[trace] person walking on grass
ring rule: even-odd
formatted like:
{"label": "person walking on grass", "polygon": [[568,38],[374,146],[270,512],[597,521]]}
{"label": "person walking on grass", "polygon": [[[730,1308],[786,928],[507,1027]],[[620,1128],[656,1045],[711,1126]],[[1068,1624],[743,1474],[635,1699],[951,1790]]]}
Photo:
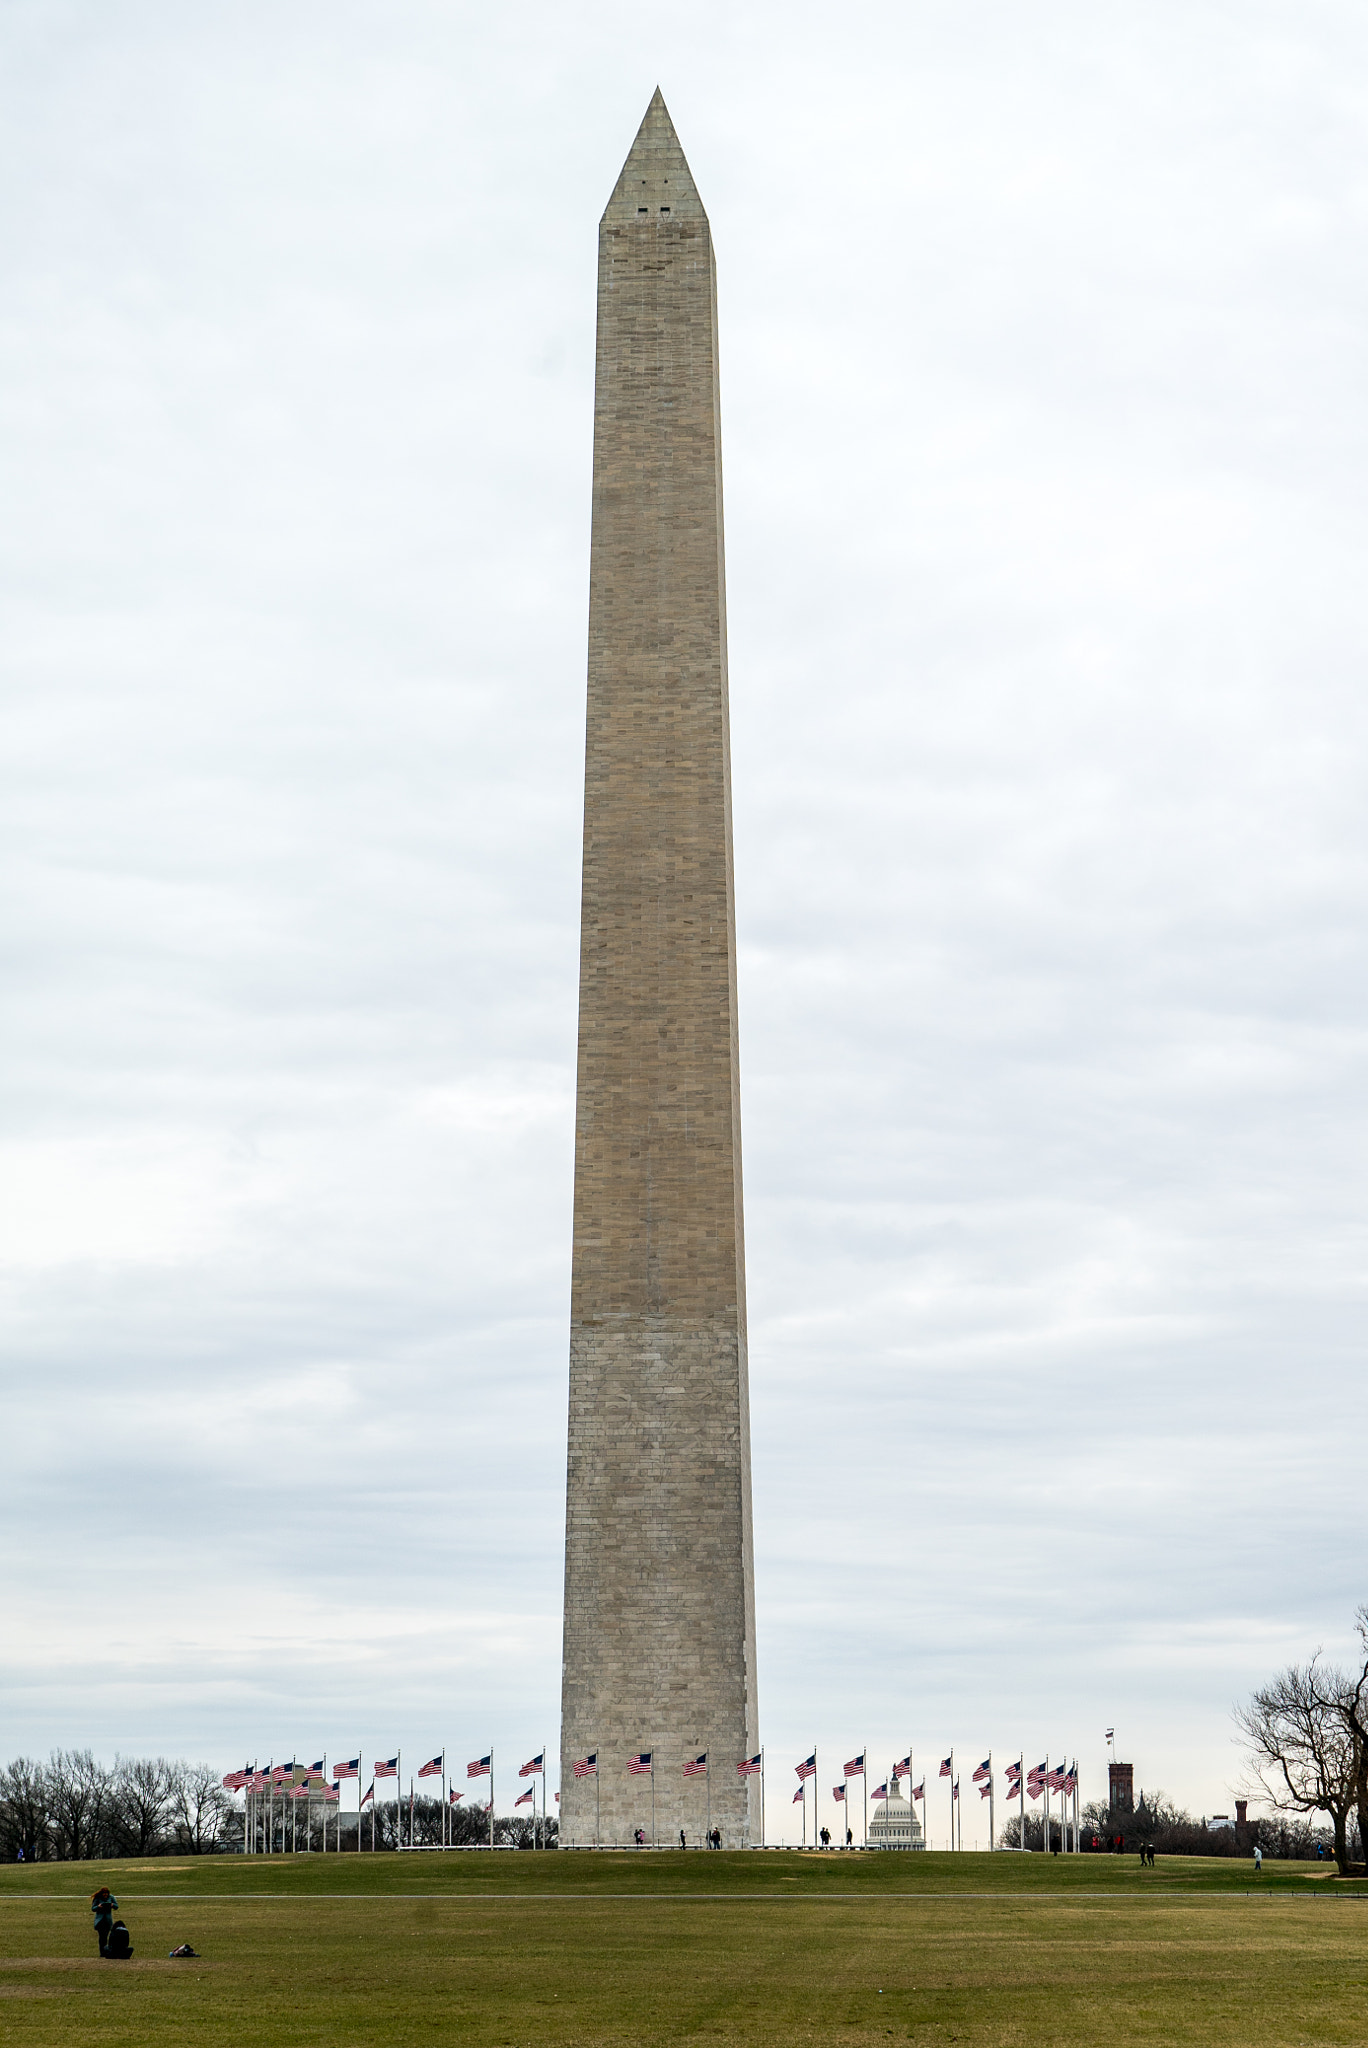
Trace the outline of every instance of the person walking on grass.
{"label": "person walking on grass", "polygon": [[1261,1874],[1263,1857],[1262,1846],[1256,1843],[1254,1850],[1254,1864],[1256,1875]]}
{"label": "person walking on grass", "polygon": [[92,1896],[90,1902],[99,1948],[99,1953],[103,1958],[108,1955],[109,1937],[118,1903],[108,1887],[101,1886]]}

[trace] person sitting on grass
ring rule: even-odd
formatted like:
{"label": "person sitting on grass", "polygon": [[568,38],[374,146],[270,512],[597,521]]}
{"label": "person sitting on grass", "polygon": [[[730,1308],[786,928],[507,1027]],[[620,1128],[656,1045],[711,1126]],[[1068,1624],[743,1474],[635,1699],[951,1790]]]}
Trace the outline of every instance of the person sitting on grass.
{"label": "person sitting on grass", "polygon": [[109,1933],[107,1946],[105,1952],[106,1959],[128,1960],[132,1955],[132,1947],[130,1935],[125,1923],[120,1919],[115,1921]]}
{"label": "person sitting on grass", "polygon": [[118,1903],[108,1887],[101,1886],[92,1896],[90,1903],[101,1956],[107,1956],[109,1936]]}

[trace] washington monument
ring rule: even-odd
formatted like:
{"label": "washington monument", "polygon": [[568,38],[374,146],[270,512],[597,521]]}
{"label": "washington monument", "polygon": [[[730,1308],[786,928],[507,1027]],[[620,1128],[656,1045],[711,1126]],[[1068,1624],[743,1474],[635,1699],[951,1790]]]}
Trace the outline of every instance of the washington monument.
{"label": "washington monument", "polygon": [[655,93],[600,223],[571,1329],[560,1838],[568,1846],[650,1840],[702,1839],[708,1814],[728,1847],[758,1839],[759,1791],[736,1767],[758,1748],[716,287],[709,222],[660,92]]}

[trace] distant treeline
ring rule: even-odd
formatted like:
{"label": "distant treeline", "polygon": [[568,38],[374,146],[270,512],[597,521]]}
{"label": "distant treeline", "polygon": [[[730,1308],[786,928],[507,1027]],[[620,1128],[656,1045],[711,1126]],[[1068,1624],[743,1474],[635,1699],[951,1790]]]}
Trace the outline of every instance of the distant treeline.
{"label": "distant treeline", "polygon": [[[242,1853],[243,1809],[222,1786],[219,1767],[163,1758],[117,1758],[111,1766],[98,1761],[89,1750],[57,1750],[45,1761],[21,1756],[0,1769],[0,1858],[6,1861],[84,1860],[181,1854]],[[275,1847],[321,1850],[321,1802],[300,1800],[281,1828],[286,1801],[275,1804]],[[439,1799],[417,1798],[412,1808],[412,1841],[417,1848],[442,1843],[442,1805]],[[465,1810],[459,1805],[450,1812],[450,1838],[455,1846],[476,1846],[489,1842],[488,1810]],[[534,1824],[522,1816],[495,1816],[495,1846],[531,1848]],[[374,1815],[374,1845],[378,1852],[397,1848],[396,1801],[382,1801]],[[340,1815],[342,1850],[357,1853],[357,1815],[353,1812]],[[334,1807],[328,1818],[328,1853],[337,1846],[339,1814]],[[369,1852],[373,1840],[370,1806],[362,1817],[362,1849]],[[557,1829],[554,1816],[539,1832],[544,1845],[554,1846]],[[409,1803],[403,1802],[403,1842],[410,1843]]]}
{"label": "distant treeline", "polygon": [[[1158,1854],[1248,1858],[1257,1844],[1266,1856],[1293,1859],[1315,1858],[1319,1848],[1328,1848],[1328,1829],[1314,1826],[1306,1815],[1252,1820],[1240,1827],[1214,1827],[1176,1807],[1162,1792],[1142,1793],[1133,1811],[1110,1811],[1104,1801],[1088,1804],[1080,1815],[1080,1845],[1084,1852],[1115,1853],[1118,1837],[1124,1852],[1135,1853],[1146,1843]],[[1026,1848],[1036,1850],[1045,1849],[1043,1817],[1027,1813]],[[1019,1848],[1021,1840],[1021,1816],[1015,1815],[1000,1832],[998,1840],[1004,1847]],[[1051,1848],[1060,1845],[1059,1822],[1051,1823]]]}
{"label": "distant treeline", "polygon": [[[419,1797],[413,1800],[411,1816],[407,1798],[402,1803],[403,1847],[439,1848],[443,1841],[443,1812],[441,1799]],[[452,1847],[481,1847],[489,1843],[488,1808],[457,1806],[451,1809],[448,1838]],[[534,1847],[534,1825],[526,1816],[495,1816],[494,1846],[527,1849]],[[396,1850],[396,1802],[382,1801],[375,1810],[375,1845],[378,1850]],[[535,1838],[545,1847],[556,1847],[558,1828],[554,1814],[544,1823],[538,1819]],[[356,1853],[356,1813],[342,1814],[342,1849]],[[367,1852],[371,1848],[372,1810],[369,1804],[362,1818],[362,1848]],[[329,1848],[336,1842],[336,1813],[329,1821]]]}
{"label": "distant treeline", "polygon": [[166,1759],[117,1758],[111,1766],[98,1761],[89,1750],[56,1750],[46,1762],[21,1756],[0,1770],[0,1851],[7,1860],[71,1860],[170,1853],[211,1853],[222,1848],[234,1804],[220,1784],[221,1773],[213,1766]]}

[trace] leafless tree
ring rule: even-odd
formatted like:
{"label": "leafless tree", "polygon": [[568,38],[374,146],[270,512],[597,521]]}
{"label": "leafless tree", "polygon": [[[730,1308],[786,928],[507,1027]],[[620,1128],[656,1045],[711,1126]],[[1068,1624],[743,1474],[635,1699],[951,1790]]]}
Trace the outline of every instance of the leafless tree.
{"label": "leafless tree", "polygon": [[173,1767],[164,1758],[150,1759],[119,1758],[116,1763],[113,1790],[115,1823],[125,1853],[141,1856],[153,1853],[158,1847],[173,1805],[175,1788]]}
{"label": "leafless tree", "polygon": [[1362,1654],[1356,1674],[1346,1674],[1335,1705],[1347,1724],[1356,1753],[1356,1775],[1354,1793],[1361,1855],[1368,1861],[1368,1605],[1360,1605],[1355,1616]]}
{"label": "leafless tree", "polygon": [[217,1769],[208,1765],[179,1763],[172,1766],[171,1806],[179,1845],[196,1854],[206,1853],[214,1847],[233,1804],[222,1787]]}
{"label": "leafless tree", "polygon": [[0,1770],[0,1845],[6,1860],[14,1860],[21,1855],[27,1860],[41,1859],[48,1854],[50,1846],[47,1812],[47,1786],[45,1768],[35,1759],[19,1757]]}
{"label": "leafless tree", "polygon": [[1253,1694],[1247,1705],[1235,1711],[1261,1795],[1281,1812],[1326,1813],[1333,1823],[1336,1861],[1342,1874],[1349,1869],[1348,1823],[1357,1806],[1364,1767],[1363,1744],[1357,1736],[1349,1710],[1350,1702],[1363,1697],[1363,1687],[1342,1672],[1322,1664],[1318,1653],[1306,1666],[1291,1666]]}
{"label": "leafless tree", "polygon": [[47,1816],[56,1854],[64,1860],[80,1860],[100,1853],[109,1809],[112,1773],[87,1750],[70,1751],[54,1750],[45,1771]]}

